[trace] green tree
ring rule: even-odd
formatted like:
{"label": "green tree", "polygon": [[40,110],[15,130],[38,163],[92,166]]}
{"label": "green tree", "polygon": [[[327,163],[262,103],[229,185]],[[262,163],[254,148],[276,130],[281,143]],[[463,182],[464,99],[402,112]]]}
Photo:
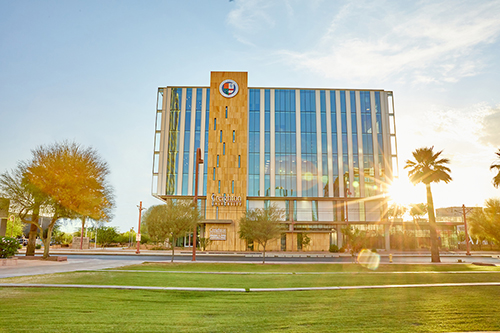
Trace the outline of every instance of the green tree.
{"label": "green tree", "polygon": [[450,182],[452,179],[450,175],[451,171],[445,164],[449,164],[449,159],[444,158],[440,158],[442,151],[436,153],[432,152],[434,147],[426,147],[417,149],[412,153],[415,161],[409,160],[406,161],[405,169],[409,169],[408,174],[410,181],[414,184],[422,183],[426,185],[427,203],[427,211],[429,219],[429,223],[431,246],[431,262],[440,262],[437,234],[433,200],[431,189],[431,183],[436,183],[442,181],[446,183]]}
{"label": "green tree", "polygon": [[487,239],[488,237],[486,230],[488,221],[487,222],[486,216],[483,210],[475,209],[467,216],[468,230],[472,238],[477,239],[479,246],[479,250],[483,249],[482,248],[483,241]]}
{"label": "green tree", "polygon": [[396,219],[398,218],[402,218],[405,213],[407,212],[408,208],[402,204],[394,203],[388,207],[388,216]]}
{"label": "green tree", "polygon": [[201,218],[198,208],[190,201],[184,200],[168,200],[166,204],[153,206],[148,209],[144,215],[143,220],[147,228],[147,232],[153,240],[160,241],[170,240],[171,249],[172,251],[171,262],[174,262],[175,246],[177,239],[184,236],[188,232],[192,230],[200,222]]}
{"label": "green tree", "polygon": [[7,220],[6,236],[12,237],[15,238],[22,236],[23,232],[23,226],[24,226],[20,218],[16,216],[12,215],[10,215],[8,221]]}
{"label": "green tree", "polygon": [[[85,148],[76,143],[63,142],[45,146],[40,146],[32,151],[33,158],[26,171],[29,181],[41,191],[50,197],[56,204],[77,216],[81,216],[83,228],[87,217],[96,220],[109,220],[114,203],[113,190],[107,180],[107,176],[110,172],[107,163],[102,160],[96,150],[90,147]],[[49,245],[53,226],[52,221],[49,226],[48,238],[43,241]],[[47,251],[43,256],[49,256]]]}
{"label": "green tree", "polygon": [[280,237],[284,229],[280,222],[285,221],[285,211],[273,204],[268,207],[262,209],[256,208],[251,210],[247,210],[245,215],[239,220],[239,236],[241,239],[252,240],[262,246],[263,250],[263,263],[265,263],[265,259],[266,247],[269,241]]}
{"label": "green tree", "polygon": [[492,241],[500,245],[500,199],[496,198],[491,198],[486,200],[484,210],[473,210],[467,219],[469,230],[472,236],[478,240],[481,245],[484,240]]}
{"label": "green tree", "polygon": [[39,220],[40,212],[51,217],[47,232],[43,232],[44,250],[44,258],[49,257],[50,242],[54,226],[58,219],[63,217],[72,218],[79,216],[86,216],[95,219],[108,219],[114,203],[111,186],[107,182],[106,177],[109,172],[107,165],[92,148],[84,148],[75,143],[62,142],[47,146],[40,146],[32,151],[32,159],[27,162],[20,162],[17,168],[10,173],[6,172],[0,176],[0,188],[3,195],[10,200],[13,211],[17,213],[23,222],[31,224],[30,235],[30,240],[28,244],[27,255],[34,255],[34,245],[37,228],[42,230]]}
{"label": "green tree", "polygon": [[16,168],[12,170],[4,172],[0,177],[0,191],[2,195],[10,200],[10,209],[20,218],[22,222],[30,224],[29,238],[25,256],[34,256],[35,252],[35,245],[38,229],[42,230],[39,221],[40,212],[46,210],[50,205],[50,197],[45,194],[32,184],[26,176],[26,170],[29,165],[25,162],[19,162]]}
{"label": "green tree", "polygon": [[421,218],[427,214],[427,205],[424,203],[419,203],[417,204],[411,204],[410,207],[410,212],[409,212],[414,222],[418,219]]}
{"label": "green tree", "polygon": [[115,242],[118,237],[120,236],[116,229],[116,227],[109,227],[103,226],[97,229],[98,238],[98,242],[102,245],[103,248]]}
{"label": "green tree", "polygon": [[53,228],[59,218],[80,216],[87,217],[97,220],[105,220],[110,218],[110,212],[114,205],[113,189],[106,180],[110,170],[107,165],[93,148],[85,148],[76,143],[63,142],[45,146],[40,146],[32,151],[33,158],[26,169],[26,175],[30,182],[41,192],[50,197],[50,212],[52,216],[51,221],[48,227],[47,237],[43,239],[44,245],[44,258],[49,256],[50,241]]}
{"label": "green tree", "polygon": [[500,149],[494,154],[496,154],[498,159],[495,162],[494,161],[490,167],[490,170],[495,170],[495,168],[497,173],[492,180],[494,187],[498,188],[500,185]]}
{"label": "green tree", "polygon": [[366,247],[367,235],[366,231],[359,230],[358,228],[352,228],[348,226],[345,226],[341,228],[342,233],[346,236],[348,240],[348,244],[350,253],[354,256],[355,254],[359,252],[365,247]]}

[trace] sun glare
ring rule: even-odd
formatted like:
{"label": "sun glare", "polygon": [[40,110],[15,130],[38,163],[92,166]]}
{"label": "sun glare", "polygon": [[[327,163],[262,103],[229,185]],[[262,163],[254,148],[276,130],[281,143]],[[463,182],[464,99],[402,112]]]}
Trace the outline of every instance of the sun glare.
{"label": "sun glare", "polygon": [[399,179],[394,179],[392,183],[389,187],[389,193],[390,201],[397,204],[404,205],[415,203],[423,202],[425,200],[425,196],[422,196],[421,189],[418,188],[418,186],[414,186],[407,178],[397,178]]}

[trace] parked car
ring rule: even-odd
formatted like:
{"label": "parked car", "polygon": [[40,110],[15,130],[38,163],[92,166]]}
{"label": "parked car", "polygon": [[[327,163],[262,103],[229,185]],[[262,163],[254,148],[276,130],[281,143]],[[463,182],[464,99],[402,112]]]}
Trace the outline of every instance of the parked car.
{"label": "parked car", "polygon": [[27,239],[23,237],[24,238],[19,238],[18,240],[19,244],[23,245],[21,246],[26,246],[28,243],[28,239]]}

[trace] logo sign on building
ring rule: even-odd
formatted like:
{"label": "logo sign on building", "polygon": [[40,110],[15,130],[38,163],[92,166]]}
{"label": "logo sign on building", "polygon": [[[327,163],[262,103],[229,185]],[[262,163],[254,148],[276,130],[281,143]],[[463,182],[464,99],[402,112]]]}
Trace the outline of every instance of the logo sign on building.
{"label": "logo sign on building", "polygon": [[238,92],[239,91],[239,87],[237,83],[233,80],[229,79],[225,79],[227,80],[222,81],[219,87],[219,92],[220,90],[221,95],[227,98],[231,98],[235,96]]}
{"label": "logo sign on building", "polygon": [[210,240],[214,241],[226,241],[226,239],[227,229],[223,228],[210,228],[209,231],[209,236]]}
{"label": "logo sign on building", "polygon": [[212,192],[211,199],[212,206],[240,206],[242,205],[242,201],[241,196],[227,195],[225,193],[222,195],[217,195],[213,193]]}

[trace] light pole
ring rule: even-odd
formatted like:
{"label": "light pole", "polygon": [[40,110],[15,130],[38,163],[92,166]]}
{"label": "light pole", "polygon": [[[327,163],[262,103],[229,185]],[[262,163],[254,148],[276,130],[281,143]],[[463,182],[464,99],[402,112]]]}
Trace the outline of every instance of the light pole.
{"label": "light pole", "polygon": [[469,208],[466,212],[466,208],[464,204],[462,205],[463,213],[464,227],[465,231],[466,245],[466,255],[469,256],[471,255],[470,250],[470,245],[469,240],[468,229],[466,219],[466,215],[474,208]]}
{"label": "light pole", "polygon": [[[194,204],[196,208],[197,206],[198,202],[198,194],[199,164],[203,163],[204,162],[202,158],[201,157],[201,148],[197,148],[196,153],[195,175],[195,183]],[[192,261],[196,261],[196,252],[197,230],[197,224],[195,224],[193,234],[193,246],[192,257]]]}
{"label": "light pole", "polygon": [[146,209],[142,207],[142,201],[140,201],[140,205],[137,206],[139,210],[139,214],[138,231],[136,237],[137,247],[136,254],[140,254],[140,247],[141,233],[140,235],[141,220],[142,210]]}

